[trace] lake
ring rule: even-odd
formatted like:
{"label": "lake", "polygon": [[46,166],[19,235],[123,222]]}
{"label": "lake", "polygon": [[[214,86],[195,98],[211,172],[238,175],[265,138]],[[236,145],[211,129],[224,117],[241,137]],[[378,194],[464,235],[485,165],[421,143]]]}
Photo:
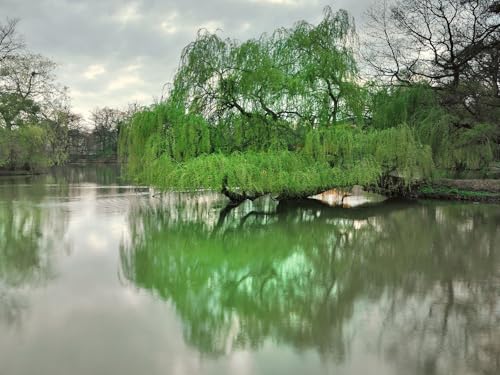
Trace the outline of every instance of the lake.
{"label": "lake", "polygon": [[0,177],[0,374],[75,374],[346,374],[500,374],[500,205],[421,201],[392,201],[351,209],[328,207],[316,201],[279,202],[264,199],[230,210],[225,208],[225,199],[217,193],[171,193],[162,195],[120,180],[119,168],[106,166],[64,168],[40,177]]}

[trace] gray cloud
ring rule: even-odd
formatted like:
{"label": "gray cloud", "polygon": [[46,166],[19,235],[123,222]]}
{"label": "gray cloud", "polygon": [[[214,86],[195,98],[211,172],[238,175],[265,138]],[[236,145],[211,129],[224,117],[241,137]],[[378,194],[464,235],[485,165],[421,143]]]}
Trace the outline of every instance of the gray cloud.
{"label": "gray cloud", "polygon": [[164,83],[172,79],[183,47],[195,38],[197,30],[204,27],[212,31],[218,28],[224,36],[242,40],[257,36],[264,32],[270,32],[279,26],[289,26],[301,19],[316,23],[321,17],[323,7],[327,5],[348,10],[359,21],[372,0],[340,0],[335,2],[318,0],[102,0],[1,0],[0,15],[12,18],[20,18],[19,30],[24,36],[29,48],[55,60],[59,65],[59,81],[70,88],[74,110],[83,114],[98,106],[125,106],[128,102],[137,101],[145,104],[152,101],[153,96],[159,96]]}

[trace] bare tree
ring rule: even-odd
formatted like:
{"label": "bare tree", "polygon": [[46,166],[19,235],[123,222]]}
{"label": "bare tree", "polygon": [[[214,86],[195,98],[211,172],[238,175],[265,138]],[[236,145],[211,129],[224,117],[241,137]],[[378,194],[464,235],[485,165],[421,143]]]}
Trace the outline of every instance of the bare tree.
{"label": "bare tree", "polygon": [[61,93],[62,89],[56,84],[54,71],[56,67],[56,63],[38,54],[24,53],[12,56],[3,63],[2,91],[11,93],[15,93],[24,99],[29,98],[36,100],[38,99],[42,100],[47,99],[55,94]]}
{"label": "bare tree", "polygon": [[369,35],[366,45],[369,51],[366,56],[368,62],[378,75],[402,82],[408,82],[423,79],[433,84],[458,86],[462,80],[477,62],[479,56],[497,52],[500,47],[500,25],[499,2],[492,0],[382,0],[369,11]]}
{"label": "bare tree", "polygon": [[5,24],[0,23],[0,69],[1,67],[1,63],[9,57],[16,53],[24,48],[24,42],[22,38],[16,33],[16,27],[19,20],[13,19],[7,19]]}

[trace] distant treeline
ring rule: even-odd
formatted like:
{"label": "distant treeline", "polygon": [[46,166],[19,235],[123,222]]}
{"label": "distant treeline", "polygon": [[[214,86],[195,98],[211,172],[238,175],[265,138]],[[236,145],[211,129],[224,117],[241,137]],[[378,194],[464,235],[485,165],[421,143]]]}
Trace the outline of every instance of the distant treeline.
{"label": "distant treeline", "polygon": [[90,126],[69,129],[68,135],[69,143],[67,162],[117,162],[117,145],[119,133],[121,128],[124,123],[129,122],[131,118],[137,111],[142,110],[137,104],[130,104],[126,110],[122,110],[106,107],[96,109],[91,113],[90,120]]}

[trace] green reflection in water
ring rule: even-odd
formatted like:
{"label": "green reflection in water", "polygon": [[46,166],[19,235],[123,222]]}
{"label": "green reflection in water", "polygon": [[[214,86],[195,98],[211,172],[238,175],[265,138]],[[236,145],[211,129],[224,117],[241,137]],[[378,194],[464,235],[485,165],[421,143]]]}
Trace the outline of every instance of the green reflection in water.
{"label": "green reflection in water", "polygon": [[[54,265],[54,250],[61,247],[67,227],[69,213],[68,208],[60,204],[82,194],[82,188],[85,184],[106,185],[116,184],[119,174],[119,167],[115,165],[103,166],[87,166],[53,169],[50,173],[37,176],[0,177],[0,321],[4,321],[8,325],[19,324],[24,310],[29,307],[24,295],[25,287],[40,287],[57,274]],[[119,192],[122,190],[101,188],[98,193],[105,193],[109,191]]]}
{"label": "green reflection in water", "polygon": [[[87,356],[73,372],[84,373],[99,362],[117,370],[108,373],[136,372],[137,367],[149,373],[165,373],[163,365],[150,364],[152,356],[187,365],[199,360],[199,373],[231,373],[226,364],[245,356],[255,365],[255,373],[277,372],[292,367],[289,373],[318,372],[366,373],[437,374],[500,374],[500,213],[499,206],[466,204],[390,202],[370,207],[351,209],[327,208],[313,201],[294,203],[262,201],[224,211],[225,202],[218,194],[174,194],[153,198],[145,190],[117,182],[118,168],[88,167],[54,171],[51,175],[28,178],[0,178],[0,327],[4,354],[0,367],[9,373],[54,372],[51,368],[74,368],[74,359],[88,349]],[[179,320],[184,339],[176,334]],[[120,259],[115,252],[122,237]],[[131,285],[147,292],[140,294]],[[93,248],[92,236],[99,240]],[[117,259],[121,270],[117,277]],[[191,347],[185,352],[184,341]],[[173,307],[178,318],[170,314]]]}
{"label": "green reflection in water", "polygon": [[500,351],[500,287],[499,232],[500,214],[499,206],[394,202],[365,208],[349,209],[328,208],[311,201],[296,203],[280,202],[274,210],[269,202],[259,209],[248,205],[227,214],[215,195],[180,195],[171,195],[154,205],[149,202],[132,210],[129,217],[132,238],[121,246],[122,273],[133,283],[172,303],[183,322],[185,340],[203,353],[216,356],[238,349],[258,349],[268,340],[303,350],[313,348],[322,356],[340,362],[346,358],[353,335],[350,325],[356,310],[368,306],[381,317],[377,322],[378,334],[370,338],[378,343],[381,353],[407,373],[448,373],[452,369],[470,369],[483,374],[498,373]]}
{"label": "green reflection in water", "polygon": [[4,200],[0,201],[0,319],[10,325],[19,323],[23,312],[27,308],[27,304],[24,300],[22,290],[26,285],[42,285],[49,279],[53,277],[55,271],[52,262],[52,250],[57,242],[61,240],[66,224],[66,216],[62,210],[48,210],[43,207],[43,197],[47,193],[40,185],[30,186],[10,185],[2,184],[0,188],[0,194]]}

